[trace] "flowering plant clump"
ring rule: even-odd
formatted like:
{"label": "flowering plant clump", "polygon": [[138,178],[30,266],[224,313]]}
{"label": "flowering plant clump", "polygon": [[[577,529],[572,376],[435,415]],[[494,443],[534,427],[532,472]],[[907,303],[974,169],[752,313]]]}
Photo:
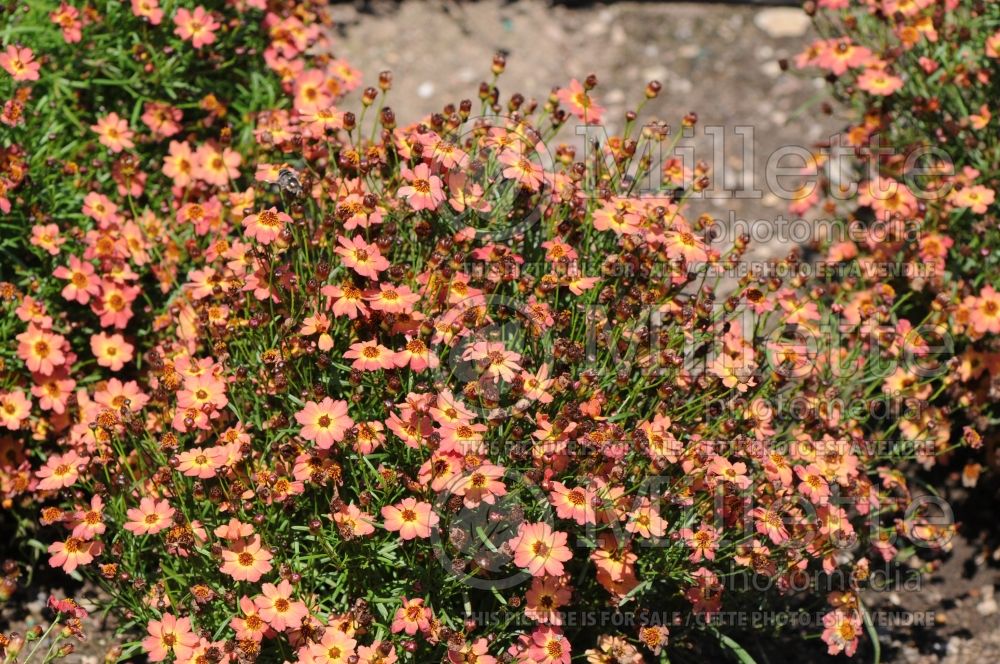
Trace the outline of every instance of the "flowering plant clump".
{"label": "flowering plant clump", "polygon": [[[8,518],[43,541],[48,565],[99,583],[125,626],[125,657],[142,652],[151,661],[566,663],[665,661],[669,651],[708,635],[747,660],[737,641],[710,620],[724,612],[826,602],[821,634],[831,652],[855,653],[868,620],[860,592],[874,565],[890,563],[914,545],[945,547],[950,530],[911,498],[893,450],[871,444],[858,420],[827,406],[833,396],[865,401],[871,396],[872,371],[889,357],[904,371],[936,364],[924,339],[901,318],[889,334],[869,335],[856,307],[827,307],[831,286],[750,274],[723,290],[721,275],[739,265],[748,241],[715,247],[709,218],[688,213],[686,201],[711,185],[709,166],[654,160],[649,146],[671,151],[679,134],[630,110],[621,133],[575,148],[559,138],[565,125],[601,126],[597,79],[573,80],[542,100],[499,95],[500,55],[476,96],[404,125],[388,105],[393,77],[385,71],[367,88],[349,65],[326,54],[320,6],[298,2],[157,3],[136,1],[97,9],[34,5],[14,22],[4,66],[13,128],[4,159],[6,250],[18,258],[3,287],[0,485]],[[77,41],[96,46],[86,78],[74,58]],[[846,331],[805,346],[801,337],[825,326]],[[664,184],[647,192],[638,185],[654,172]]]}
{"label": "flowering plant clump", "polygon": [[890,419],[884,426],[908,440],[927,442],[921,459],[926,467],[952,455],[956,447],[987,448],[987,456],[965,454],[964,482],[974,486],[985,461],[995,468],[1000,380],[1000,261],[996,248],[1000,243],[997,160],[1000,148],[994,115],[1000,92],[1000,5],[969,0],[856,2],[819,0],[816,24],[823,37],[796,58],[797,66],[826,72],[838,96],[852,106],[858,121],[839,139],[842,147],[858,156],[862,171],[861,185],[852,191],[835,178],[823,178],[819,186],[807,186],[793,207],[800,213],[822,203],[823,215],[834,215],[840,221],[835,234],[820,244],[827,261],[854,273],[837,288],[836,303],[858,313],[859,319],[877,328],[887,307],[928,332],[924,339],[952,358],[937,371],[884,373],[883,389],[901,394],[909,403],[903,417]]}

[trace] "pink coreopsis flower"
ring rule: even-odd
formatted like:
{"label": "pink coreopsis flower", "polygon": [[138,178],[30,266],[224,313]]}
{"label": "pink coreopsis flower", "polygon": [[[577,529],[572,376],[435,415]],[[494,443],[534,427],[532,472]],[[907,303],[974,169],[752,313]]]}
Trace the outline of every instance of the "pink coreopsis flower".
{"label": "pink coreopsis flower", "polygon": [[571,113],[586,123],[600,124],[604,110],[601,106],[597,105],[582,84],[577,79],[572,79],[568,87],[559,89],[557,95],[560,102],[568,107]]}
{"label": "pink coreopsis flower", "polygon": [[291,600],[292,587],[288,580],[283,580],[276,586],[270,583],[262,584],[262,595],[255,598],[254,603],[258,610],[261,618],[277,631],[284,631],[288,629],[295,629],[299,627],[303,618],[308,615],[308,610],[304,602]]}
{"label": "pink coreopsis flower", "polygon": [[0,66],[10,74],[15,81],[33,81],[39,79],[40,63],[34,60],[34,54],[30,48],[13,45],[8,46],[6,50],[0,53]]}
{"label": "pink coreopsis flower", "polygon": [[31,244],[42,249],[51,255],[56,256],[60,253],[61,247],[67,240],[59,233],[59,227],[55,224],[37,224],[32,227],[32,234],[30,240]]}
{"label": "pink coreopsis flower", "polygon": [[48,552],[52,555],[49,561],[51,567],[60,567],[67,573],[73,572],[78,566],[88,564],[102,551],[102,545],[95,541],[86,541],[78,537],[71,536],[66,541],[52,543],[48,548]]}
{"label": "pink coreopsis flower", "polygon": [[463,353],[463,359],[481,362],[484,366],[483,372],[494,382],[501,380],[511,383],[522,369],[519,363],[522,355],[506,350],[502,342],[481,341],[474,344]]}
{"label": "pink coreopsis flower", "polygon": [[344,355],[344,359],[353,359],[352,368],[362,371],[376,371],[382,369],[388,369],[399,366],[403,363],[396,353],[374,340],[353,343]]}
{"label": "pink coreopsis flower", "polygon": [[296,413],[295,418],[302,427],[299,435],[304,439],[315,442],[317,447],[321,449],[328,449],[336,442],[342,441],[348,429],[355,425],[348,413],[347,401],[341,400],[335,401],[329,397],[325,397],[321,402],[307,401],[304,407]]}
{"label": "pink coreopsis flower", "polygon": [[159,25],[162,21],[163,15],[163,11],[159,6],[158,0],[131,0],[131,6],[133,14],[137,17],[147,19],[151,25]]}
{"label": "pink coreopsis flower", "polygon": [[134,133],[129,127],[127,120],[119,117],[117,113],[113,112],[97,120],[99,121],[90,128],[99,135],[99,142],[115,154],[134,147],[133,137]]}
{"label": "pink coreopsis flower", "polygon": [[271,208],[248,216],[242,222],[246,235],[257,240],[260,244],[267,245],[279,238],[286,224],[292,221],[291,217],[285,213],[278,211],[276,207]]}
{"label": "pink coreopsis flower", "polygon": [[239,606],[243,616],[234,617],[229,624],[236,633],[237,639],[244,640],[250,640],[260,642],[269,631],[268,625],[260,616],[257,607],[248,596],[240,597]]}
{"label": "pink coreopsis flower", "polygon": [[14,390],[9,392],[0,392],[0,425],[10,430],[18,430],[25,419],[27,419],[31,411],[31,401],[27,398],[22,390]]}
{"label": "pink coreopsis flower", "polygon": [[525,569],[534,576],[550,575],[559,577],[564,571],[564,563],[572,558],[572,554],[567,545],[567,533],[559,531],[554,531],[546,522],[522,523],[516,536],[509,543],[514,552],[514,562],[517,566]]}
{"label": "pink coreopsis flower", "polygon": [[138,508],[131,508],[127,510],[127,515],[130,521],[124,525],[125,529],[136,535],[156,534],[172,525],[175,509],[169,505],[168,500],[155,500],[150,497],[143,497]]}
{"label": "pink coreopsis flower", "polygon": [[382,256],[378,246],[374,244],[368,244],[360,235],[348,240],[345,236],[339,236],[338,241],[341,246],[336,248],[335,252],[340,255],[343,264],[361,276],[369,278],[378,282],[378,273],[387,269],[390,264],[388,260]]}
{"label": "pink coreopsis flower", "polygon": [[383,507],[380,512],[385,520],[385,528],[391,532],[398,532],[401,539],[406,540],[417,538],[426,538],[430,536],[433,528],[439,521],[438,515],[434,512],[431,504],[426,502],[418,502],[414,497],[409,497],[396,504]]}
{"label": "pink coreopsis flower", "polygon": [[232,549],[225,549],[222,553],[223,563],[220,570],[237,581],[248,581],[252,583],[258,582],[262,576],[272,569],[272,553],[262,545],[260,537],[256,535],[249,541],[238,540]]}
{"label": "pink coreopsis flower", "polygon": [[230,180],[238,178],[240,173],[239,168],[242,163],[242,157],[239,152],[228,148],[218,148],[211,144],[202,144],[197,150],[194,156],[195,163],[194,172],[195,177],[209,184],[221,187],[229,184]]}
{"label": "pink coreopsis flower", "polygon": [[38,486],[39,490],[54,490],[68,487],[74,484],[79,476],[78,467],[89,463],[89,458],[80,456],[73,450],[65,453],[51,456],[41,468],[37,471],[37,475],[40,480]]}
{"label": "pink coreopsis flower", "polygon": [[62,297],[69,301],[75,301],[81,304],[88,304],[91,297],[100,294],[100,279],[96,275],[94,266],[90,262],[81,261],[78,257],[71,255],[68,262],[68,266],[58,266],[52,274],[57,278],[70,281],[63,289],[61,293]]}
{"label": "pink coreopsis flower", "polygon": [[410,184],[400,187],[397,194],[406,199],[411,208],[415,211],[426,210],[435,210],[446,198],[443,190],[441,178],[431,174],[427,164],[421,163],[412,170],[405,166],[401,167],[401,174]]}
{"label": "pink coreopsis flower", "polygon": [[91,497],[90,508],[81,508],[76,511],[69,526],[72,527],[72,535],[86,540],[91,540],[105,532],[107,527],[104,521],[103,513],[104,505],[103,499],[98,495]]}
{"label": "pink coreopsis flower", "polygon": [[185,8],[179,8],[174,18],[175,28],[174,32],[185,41],[190,40],[195,48],[199,49],[203,46],[213,43],[216,39],[215,31],[221,27],[210,12],[201,6],[197,6],[192,12]]}
{"label": "pink coreopsis flower", "polygon": [[390,628],[393,633],[404,632],[409,635],[414,635],[419,631],[427,631],[430,626],[430,621],[433,616],[431,609],[425,606],[422,598],[407,599],[403,596],[402,605],[396,612]]}
{"label": "pink coreopsis flower", "polygon": [[199,637],[192,631],[190,617],[176,618],[173,614],[167,613],[162,615],[161,620],[151,620],[147,626],[148,637],[142,641],[142,648],[147,654],[150,661],[155,662],[164,661],[171,652],[179,662],[188,658],[193,650],[199,643]]}
{"label": "pink coreopsis flower", "polygon": [[107,367],[112,371],[118,371],[128,362],[132,360],[134,347],[125,341],[121,334],[110,335],[100,332],[92,336],[90,342],[91,348],[99,366]]}
{"label": "pink coreopsis flower", "polygon": [[50,20],[61,28],[63,38],[66,43],[76,43],[80,41],[82,37],[81,29],[82,23],[79,18],[79,10],[65,2],[61,2],[59,7],[55,10],[49,13]]}

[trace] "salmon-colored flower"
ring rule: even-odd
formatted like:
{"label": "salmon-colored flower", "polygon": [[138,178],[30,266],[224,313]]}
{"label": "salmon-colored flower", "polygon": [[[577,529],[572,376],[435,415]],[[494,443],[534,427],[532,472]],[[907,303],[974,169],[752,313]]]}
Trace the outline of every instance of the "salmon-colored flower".
{"label": "salmon-colored flower", "polygon": [[420,295],[412,292],[408,286],[397,286],[386,283],[381,283],[379,291],[373,293],[366,298],[369,302],[371,309],[388,313],[407,313],[413,311],[413,305],[420,300]]}
{"label": "salmon-colored flower", "polygon": [[61,28],[63,40],[67,43],[76,43],[80,41],[82,37],[80,15],[79,10],[65,2],[61,2],[59,7],[55,10],[49,13],[50,20]]}
{"label": "salmon-colored flower", "polygon": [[235,518],[231,518],[228,523],[219,526],[212,532],[218,537],[229,540],[238,540],[249,537],[253,534],[254,530],[253,526],[242,522]]}
{"label": "salmon-colored flower", "polygon": [[903,80],[899,77],[888,73],[885,69],[873,67],[869,67],[857,78],[857,84],[859,88],[871,94],[882,96],[889,96],[903,87]]}
{"label": "salmon-colored flower", "polygon": [[301,427],[299,434],[303,439],[315,442],[318,449],[328,449],[335,443],[343,440],[347,430],[354,426],[354,422],[348,414],[348,406],[346,401],[342,400],[335,401],[329,397],[325,397],[321,402],[307,401],[304,407],[294,415]]}
{"label": "salmon-colored flower", "polygon": [[595,102],[581,83],[576,79],[572,79],[568,87],[559,89],[557,96],[560,102],[568,107],[570,111],[582,121],[589,124],[600,124],[605,109]]}
{"label": "salmon-colored flower", "polygon": [[195,177],[195,170],[196,157],[187,142],[170,141],[168,151],[168,155],[164,158],[163,173],[172,179],[177,187],[187,187]]}
{"label": "salmon-colored flower", "polygon": [[260,537],[256,535],[249,541],[238,540],[232,549],[225,549],[222,553],[223,563],[220,569],[221,572],[230,576],[237,581],[248,581],[252,583],[258,582],[262,576],[272,569],[272,553],[262,545]]}
{"label": "salmon-colored flower", "polygon": [[58,266],[52,274],[57,278],[70,281],[63,289],[61,293],[62,297],[69,301],[75,301],[81,304],[87,304],[92,297],[100,294],[100,279],[96,275],[94,266],[90,262],[81,261],[78,257],[70,255],[68,266]]}
{"label": "salmon-colored flower", "polygon": [[952,190],[948,196],[948,201],[957,207],[966,208],[970,209],[977,214],[985,214],[988,210],[995,200],[995,191],[989,188],[981,185],[974,185]]}
{"label": "salmon-colored flower", "polygon": [[168,500],[155,500],[150,497],[143,497],[138,508],[131,508],[127,510],[127,516],[130,521],[124,525],[125,529],[136,535],[156,534],[172,526],[175,509],[169,505]]}
{"label": "salmon-colored flower", "polygon": [[500,155],[498,161],[505,166],[502,173],[505,178],[514,180],[524,187],[532,191],[538,191],[544,179],[544,170],[541,165],[532,161],[524,151],[516,149],[506,149]]}
{"label": "salmon-colored flower", "polygon": [[459,479],[451,485],[453,494],[463,496],[463,503],[466,507],[473,508],[482,502],[488,504],[494,504],[496,497],[506,495],[507,490],[503,480],[506,470],[501,466],[488,463],[483,463],[467,470]]}
{"label": "salmon-colored flower", "polygon": [[100,553],[102,546],[98,541],[87,541],[71,535],[67,540],[60,542],[55,542],[48,547],[48,551],[51,555],[49,562],[51,567],[60,567],[67,573],[73,572],[79,565],[86,565],[93,561],[94,557]]}
{"label": "salmon-colored flower", "polygon": [[597,520],[593,504],[597,495],[590,489],[583,487],[570,488],[561,482],[553,482],[550,494],[550,502],[555,507],[557,515],[561,518],[575,520],[579,525],[596,524]]}
{"label": "salmon-colored flower", "polygon": [[98,134],[99,142],[115,154],[134,147],[132,139],[134,135],[126,120],[119,117],[117,113],[112,112],[98,120],[96,124],[91,126],[92,130]]}
{"label": "salmon-colored flower", "polygon": [[690,561],[694,563],[700,562],[703,558],[709,560],[715,560],[715,552],[718,548],[718,531],[713,527],[703,523],[696,532],[689,528],[684,528],[679,531],[680,536],[691,550]]}
{"label": "salmon-colored flower", "polygon": [[970,323],[977,334],[1000,334],[1000,294],[991,285],[987,285],[982,288],[979,295],[974,301],[974,306],[970,314]]}
{"label": "salmon-colored flower", "polygon": [[554,531],[546,522],[522,523],[517,534],[509,543],[514,552],[514,562],[517,566],[527,570],[532,576],[561,576],[564,571],[564,563],[572,558],[572,554],[567,545],[567,533],[559,531]]}
{"label": "salmon-colored flower", "polygon": [[132,303],[141,291],[139,286],[121,286],[112,281],[102,280],[100,295],[91,302],[91,306],[100,318],[101,327],[114,327],[120,329],[124,329],[133,316]]}
{"label": "salmon-colored flower", "polygon": [[235,632],[237,639],[260,642],[271,630],[265,621],[261,617],[255,604],[248,596],[242,596],[239,602],[240,609],[243,615],[234,617],[229,624]]}
{"label": "salmon-colored flower", "polygon": [[33,246],[37,246],[53,256],[57,256],[66,240],[59,232],[59,227],[55,224],[35,224],[32,228],[32,232],[30,242]]}
{"label": "salmon-colored flower", "polygon": [[470,360],[478,362],[482,365],[484,374],[495,382],[502,380],[506,382],[512,382],[517,375],[522,369],[519,363],[521,355],[512,351],[507,351],[502,342],[480,341],[466,349],[462,356],[464,360]]}
{"label": "salmon-colored flower", "polygon": [[125,341],[121,334],[107,335],[104,331],[91,336],[90,345],[99,366],[107,367],[112,371],[118,371],[128,362],[132,360],[134,347]]}
{"label": "salmon-colored flower", "polygon": [[74,513],[72,521],[69,525],[72,529],[72,536],[86,540],[90,540],[105,532],[107,527],[103,516],[104,502],[100,495],[93,495],[88,509],[79,509]]}
{"label": "salmon-colored flower", "polygon": [[22,390],[14,390],[6,393],[0,393],[0,425],[10,430],[18,430],[23,420],[27,419],[30,414],[31,408],[31,403]]}
{"label": "salmon-colored flower", "polygon": [[822,640],[828,645],[828,654],[836,655],[842,652],[849,657],[853,656],[857,650],[861,633],[861,618],[853,612],[849,613],[839,610],[835,610],[823,616],[824,629],[822,635]]}
{"label": "salmon-colored flower", "polygon": [[239,168],[242,162],[242,157],[240,153],[227,147],[220,149],[211,144],[204,144],[199,147],[194,156],[195,163],[194,172],[195,177],[209,184],[221,187],[228,185],[230,181],[238,178],[240,173]]}
{"label": "salmon-colored flower", "polygon": [[217,475],[217,457],[199,447],[195,447],[180,453],[177,457],[178,463],[176,469],[184,475],[190,477],[196,477],[202,479],[208,479]]}
{"label": "salmon-colored flower", "polygon": [[533,664],[570,664],[572,651],[571,643],[565,636],[560,628],[546,625],[538,628],[532,633],[528,648],[525,654]]}
{"label": "salmon-colored flower", "polygon": [[23,360],[30,371],[45,375],[51,375],[55,369],[66,362],[66,357],[62,350],[65,340],[62,336],[39,328],[32,324],[26,331],[16,336],[18,343],[17,355]]}
{"label": "salmon-colored flower", "polygon": [[562,617],[559,608],[565,605],[571,600],[572,590],[563,577],[543,576],[533,578],[529,589],[525,595],[525,616],[538,622],[558,625],[562,624]]}
{"label": "salmon-colored flower", "polygon": [[317,347],[323,351],[329,351],[334,345],[333,338],[328,332],[331,323],[328,317],[324,314],[315,314],[304,319],[300,333],[305,336],[319,335],[317,343]]}
{"label": "salmon-colored flower", "polygon": [[262,595],[255,598],[254,602],[262,619],[278,632],[298,628],[303,618],[308,617],[308,610],[304,602],[291,600],[292,587],[288,580],[283,580],[276,586],[270,583],[262,584]]}
{"label": "salmon-colored flower", "polygon": [[396,612],[390,629],[394,633],[403,632],[411,636],[429,629],[433,614],[430,608],[425,606],[422,598],[407,599],[404,595],[402,599],[402,605]]}
{"label": "salmon-colored flower", "polygon": [[668,525],[667,521],[660,516],[658,508],[647,498],[643,498],[639,505],[630,513],[625,528],[627,532],[634,533],[645,538],[656,538],[664,536]]}
{"label": "salmon-colored flower", "polygon": [[347,359],[353,359],[352,368],[363,371],[376,371],[382,369],[389,369],[406,363],[405,358],[398,357],[396,353],[374,340],[353,343],[343,357]]}
{"label": "salmon-colored flower", "polygon": [[279,238],[285,225],[292,222],[291,217],[285,213],[278,211],[276,207],[271,208],[245,217],[242,222],[246,235],[257,240],[260,244],[267,245]]}
{"label": "salmon-colored flower", "polygon": [[431,175],[428,164],[420,163],[412,170],[404,165],[399,172],[410,184],[400,187],[397,194],[406,199],[411,208],[415,211],[426,210],[435,210],[446,199],[441,179],[435,175]]}
{"label": "salmon-colored flower", "polygon": [[396,504],[386,506],[381,509],[381,514],[385,521],[385,528],[391,532],[398,532],[401,539],[406,540],[430,537],[432,530],[439,521],[438,514],[434,512],[431,504],[423,501],[418,502],[415,498],[409,497]]}
{"label": "salmon-colored flower", "polygon": [[180,132],[183,113],[180,109],[163,102],[148,101],[144,106],[144,111],[140,119],[158,138],[167,138]]}
{"label": "salmon-colored flower", "polygon": [[333,514],[333,518],[343,536],[347,539],[366,536],[371,534],[375,531],[374,522],[374,517],[366,512],[361,511],[357,506],[352,503],[343,507]]}
{"label": "salmon-colored flower", "polygon": [[178,9],[174,17],[175,28],[174,32],[182,39],[186,41],[190,40],[195,48],[199,48],[215,42],[216,38],[215,31],[221,27],[210,12],[201,6],[197,6],[193,12],[183,7]]}
{"label": "salmon-colored flower", "polygon": [[74,450],[63,454],[52,455],[38,471],[37,475],[40,480],[37,487],[42,490],[55,490],[72,486],[79,477],[79,466],[86,465],[90,460],[86,457],[80,457]]}
{"label": "salmon-colored flower", "polygon": [[36,384],[31,388],[31,392],[39,401],[39,407],[43,410],[49,410],[57,414],[65,413],[67,402],[76,385],[76,381],[68,377],[62,372],[56,372],[49,376],[35,375]]}
{"label": "salmon-colored flower", "polygon": [[359,236],[349,239],[343,236],[339,236],[338,241],[341,246],[335,250],[341,258],[343,264],[361,276],[369,278],[378,282],[378,273],[387,269],[390,265],[388,260],[382,256],[377,245],[367,243]]}
{"label": "salmon-colored flower", "polygon": [[357,661],[356,652],[357,641],[348,634],[339,629],[326,629],[320,642],[310,644],[304,653],[300,651],[300,662],[315,664],[353,664]]}
{"label": "salmon-colored flower", "polygon": [[39,79],[40,63],[34,60],[34,55],[32,49],[11,44],[0,55],[0,66],[10,74],[15,81],[33,81]]}
{"label": "salmon-colored flower", "polygon": [[159,25],[162,21],[163,15],[163,11],[159,6],[158,0],[131,0],[131,6],[133,14],[137,17],[147,19],[151,25]]}
{"label": "salmon-colored flower", "polygon": [[353,321],[358,315],[367,316],[369,311],[364,302],[364,294],[362,290],[350,283],[346,282],[342,285],[328,284],[322,288],[321,292],[327,299],[327,306],[335,316],[346,316]]}
{"label": "salmon-colored flower", "polygon": [[164,661],[171,652],[178,661],[186,660],[199,642],[199,637],[192,631],[190,618],[185,617],[177,618],[171,613],[164,613],[160,620],[151,620],[147,626],[148,637],[143,640],[142,646],[150,661],[155,662]]}

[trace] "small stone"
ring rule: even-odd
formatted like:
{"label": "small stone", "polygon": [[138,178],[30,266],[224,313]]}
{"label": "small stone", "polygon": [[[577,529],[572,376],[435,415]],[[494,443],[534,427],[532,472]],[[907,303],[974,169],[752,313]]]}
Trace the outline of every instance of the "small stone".
{"label": "small stone", "polygon": [[654,80],[660,81],[662,82],[670,76],[669,70],[665,67],[659,66],[652,66],[654,67],[649,67],[642,70],[641,75],[646,82]]}
{"label": "small stone", "polygon": [[810,26],[810,19],[801,9],[789,8],[768,8],[757,13],[754,19],[754,24],[772,38],[779,38],[798,37],[804,35]]}
{"label": "small stone", "polygon": [[781,69],[779,64],[773,60],[769,60],[760,65],[760,71],[770,78],[776,78],[782,74]]}
{"label": "small stone", "polygon": [[684,45],[677,49],[677,53],[681,58],[690,59],[697,57],[701,53],[701,48],[698,44],[692,43]]}
{"label": "small stone", "polygon": [[425,99],[429,98],[433,95],[434,91],[434,87],[433,83],[429,81],[425,81],[419,85],[416,91],[418,96]]}
{"label": "small stone", "polygon": [[669,81],[669,91],[674,94],[686,94],[691,92],[693,88],[692,82],[686,79],[676,78]]}
{"label": "small stone", "polygon": [[769,60],[773,59],[774,55],[774,49],[767,45],[762,45],[755,50],[755,57],[760,60]]}
{"label": "small stone", "polygon": [[628,37],[626,31],[621,25],[616,24],[611,27],[610,40],[613,45],[619,46],[623,45],[628,41]]}
{"label": "small stone", "polygon": [[625,92],[619,88],[615,88],[608,92],[604,99],[608,104],[620,104],[624,102],[626,98]]}
{"label": "small stone", "polygon": [[999,607],[996,600],[992,597],[986,600],[985,600],[976,606],[976,610],[980,615],[987,616],[997,613]]}

